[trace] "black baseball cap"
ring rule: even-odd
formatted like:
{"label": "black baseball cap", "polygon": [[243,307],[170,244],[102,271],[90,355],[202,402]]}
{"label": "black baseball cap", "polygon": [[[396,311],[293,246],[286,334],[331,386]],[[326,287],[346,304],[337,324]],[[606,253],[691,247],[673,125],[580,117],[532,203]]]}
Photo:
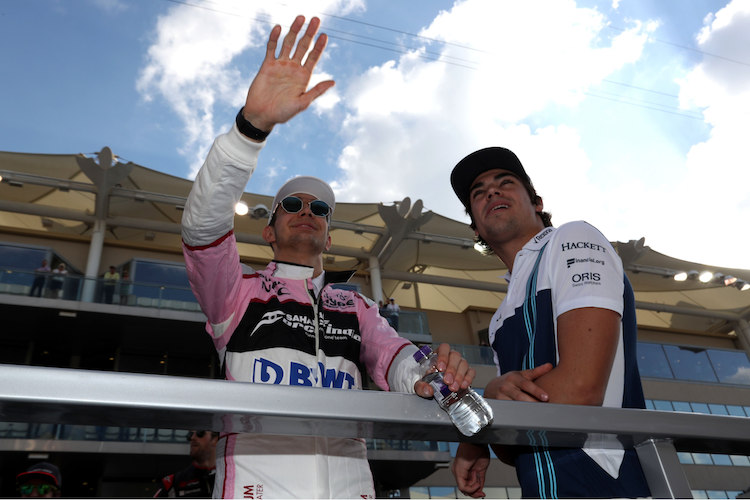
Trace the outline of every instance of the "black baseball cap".
{"label": "black baseball cap", "polygon": [[16,478],[18,482],[22,483],[32,477],[40,477],[59,488],[61,487],[61,475],[58,467],[52,464],[46,462],[43,462],[30,466],[26,471],[19,474]]}
{"label": "black baseball cap", "polygon": [[467,210],[471,210],[469,196],[472,185],[478,176],[489,170],[496,169],[503,169],[511,172],[528,184],[532,185],[531,181],[517,156],[507,148],[499,147],[488,147],[470,154],[460,161],[454,168],[451,175],[451,183],[454,191]]}

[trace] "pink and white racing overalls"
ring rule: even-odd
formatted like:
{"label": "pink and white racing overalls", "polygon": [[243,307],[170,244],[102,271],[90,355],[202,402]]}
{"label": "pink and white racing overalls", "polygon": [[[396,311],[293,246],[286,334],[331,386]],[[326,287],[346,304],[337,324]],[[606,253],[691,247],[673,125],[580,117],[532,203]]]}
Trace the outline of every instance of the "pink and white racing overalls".
{"label": "pink and white racing overalls", "polygon": [[[420,374],[412,357],[417,348],[396,333],[380,315],[376,304],[359,293],[331,288],[332,283],[345,281],[354,273],[324,273],[323,288],[316,293],[312,278],[313,268],[272,261],[265,270],[243,274],[233,232],[234,208],[257,162],[257,157],[264,144],[249,141],[233,126],[231,131],[217,138],[196,180],[185,207],[183,218],[183,248],[188,276],[194,293],[208,319],[207,329],[219,354],[226,378],[235,381],[348,389],[361,389],[365,369],[381,389],[412,393]],[[280,436],[232,432],[236,429],[224,429],[217,447],[217,471],[213,498],[337,498],[374,497],[374,489],[364,441],[360,439]]]}

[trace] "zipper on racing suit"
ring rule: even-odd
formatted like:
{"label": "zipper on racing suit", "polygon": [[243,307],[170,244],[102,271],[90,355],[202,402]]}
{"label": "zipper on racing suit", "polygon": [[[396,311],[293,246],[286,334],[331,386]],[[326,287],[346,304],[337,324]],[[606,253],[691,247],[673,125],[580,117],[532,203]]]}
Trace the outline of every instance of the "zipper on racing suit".
{"label": "zipper on racing suit", "polygon": [[319,307],[319,301],[322,296],[323,289],[322,287],[316,299],[312,279],[309,279],[309,283],[305,280],[306,284],[305,288],[311,303],[313,309],[314,317],[315,347],[315,359],[316,361],[313,368],[314,372],[314,377],[316,382],[316,386],[322,386],[321,374],[318,373],[319,367],[319,351],[320,347],[319,330],[319,317],[318,313]]}

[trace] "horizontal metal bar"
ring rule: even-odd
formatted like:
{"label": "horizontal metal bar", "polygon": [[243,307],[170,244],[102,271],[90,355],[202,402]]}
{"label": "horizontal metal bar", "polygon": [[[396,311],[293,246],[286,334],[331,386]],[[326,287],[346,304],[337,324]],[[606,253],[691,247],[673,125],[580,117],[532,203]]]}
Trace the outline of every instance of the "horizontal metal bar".
{"label": "horizontal metal bar", "polygon": [[[351,437],[439,441],[466,441],[435,403],[410,394],[272,385],[164,376],[6,365],[0,365],[0,421],[190,429],[198,428],[236,432],[291,435]],[[543,432],[550,446],[580,447],[591,434],[610,436],[613,447],[618,439],[630,446],[652,439],[672,439],[677,449],[717,453],[750,454],[750,418],[639,410],[500,401],[490,400],[495,416],[493,425],[469,441],[527,445]]]}
{"label": "horizontal metal bar", "polygon": [[499,282],[487,282],[465,279],[447,277],[416,273],[412,273],[400,271],[381,270],[381,279],[391,279],[400,281],[422,283],[447,286],[503,293],[507,293],[508,286],[504,283]]}
{"label": "horizontal metal bar", "polygon": [[37,185],[59,189],[66,191],[72,190],[93,193],[97,193],[97,187],[93,184],[35,175],[5,170],[0,170],[0,175],[4,179],[2,180],[23,182],[25,184]]}

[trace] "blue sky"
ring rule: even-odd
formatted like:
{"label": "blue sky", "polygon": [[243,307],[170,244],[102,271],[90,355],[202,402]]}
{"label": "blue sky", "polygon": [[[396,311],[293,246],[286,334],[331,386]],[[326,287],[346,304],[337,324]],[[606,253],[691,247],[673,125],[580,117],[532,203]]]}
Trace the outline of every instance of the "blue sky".
{"label": "blue sky", "polygon": [[219,0],[26,0],[0,3],[0,111],[0,150],[40,153],[93,153],[108,145],[120,158],[178,176],[192,178],[214,137],[229,128],[262,57],[271,19],[287,27],[297,13],[321,16],[330,44],[314,78],[335,78],[337,86],[300,117],[274,130],[247,191],[271,195],[291,175],[317,175],[332,183],[340,201],[393,202],[407,197],[424,200],[425,208],[455,219],[466,220],[449,184],[450,169],[465,155],[484,146],[503,145],[517,152],[557,224],[582,219],[594,224],[611,240],[646,239],[646,245],[670,256],[716,266],[750,268],[750,233],[743,228],[750,217],[750,173],[746,142],[750,127],[750,0],[714,1],[643,0],[575,1],[433,0],[287,0],[283,2]]}

